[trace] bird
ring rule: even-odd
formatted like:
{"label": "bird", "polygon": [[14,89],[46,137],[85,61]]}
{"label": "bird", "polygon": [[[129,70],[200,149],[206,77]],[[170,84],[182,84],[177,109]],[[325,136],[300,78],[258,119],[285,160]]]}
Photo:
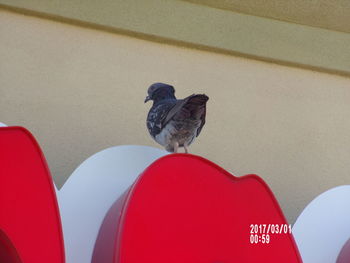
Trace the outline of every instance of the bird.
{"label": "bird", "polygon": [[177,99],[175,96],[175,90],[173,86],[163,83],[154,83],[148,88],[147,92],[148,94],[144,102],[153,101],[153,104],[148,114],[146,124],[151,137],[158,143],[164,147],[166,151],[170,152],[177,153],[179,147],[184,147],[186,153],[188,153],[188,147],[200,133],[206,121],[206,104],[209,98],[206,94],[194,94],[182,99]]}

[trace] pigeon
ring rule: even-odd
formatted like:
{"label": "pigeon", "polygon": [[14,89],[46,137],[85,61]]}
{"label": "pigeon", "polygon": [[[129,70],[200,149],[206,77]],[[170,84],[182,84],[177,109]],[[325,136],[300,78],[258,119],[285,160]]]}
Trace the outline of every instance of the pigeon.
{"label": "pigeon", "polygon": [[184,147],[186,153],[188,153],[188,147],[200,133],[205,123],[206,111],[206,104],[209,98],[204,94],[194,94],[183,99],[176,99],[174,86],[162,83],[153,83],[148,89],[148,95],[145,100],[145,104],[148,100],[153,100],[153,105],[150,110],[147,117],[147,127],[150,134],[155,141],[164,147],[169,152],[177,153],[179,147]]}

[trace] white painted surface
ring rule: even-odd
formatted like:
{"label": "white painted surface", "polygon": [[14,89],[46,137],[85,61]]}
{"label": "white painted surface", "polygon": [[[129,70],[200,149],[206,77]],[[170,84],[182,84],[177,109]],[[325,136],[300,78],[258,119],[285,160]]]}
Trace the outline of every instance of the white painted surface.
{"label": "white painted surface", "polygon": [[3,123],[0,122],[0,127],[6,127],[7,125]]}
{"label": "white painted surface", "polygon": [[350,185],[344,185],[328,190],[317,197],[305,208],[296,221],[293,228],[293,233],[304,263],[335,263],[340,252],[345,243],[350,237]]}
{"label": "white painted surface", "polygon": [[158,158],[167,154],[165,151],[150,147],[144,146],[116,146],[104,150],[92,156],[85,161],[77,168],[58,192],[58,199],[62,221],[65,244],[66,258],[66,263],[90,263],[96,238],[101,224],[105,215],[111,206],[125,191],[135,180],[142,171]]}

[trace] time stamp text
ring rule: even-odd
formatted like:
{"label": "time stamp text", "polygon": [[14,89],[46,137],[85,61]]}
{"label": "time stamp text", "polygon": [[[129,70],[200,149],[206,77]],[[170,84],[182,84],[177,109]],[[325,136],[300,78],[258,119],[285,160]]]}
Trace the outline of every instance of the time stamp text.
{"label": "time stamp text", "polygon": [[288,234],[292,233],[292,229],[290,224],[250,224],[250,235],[249,240],[251,244],[269,244],[271,241],[271,237],[275,235]]}

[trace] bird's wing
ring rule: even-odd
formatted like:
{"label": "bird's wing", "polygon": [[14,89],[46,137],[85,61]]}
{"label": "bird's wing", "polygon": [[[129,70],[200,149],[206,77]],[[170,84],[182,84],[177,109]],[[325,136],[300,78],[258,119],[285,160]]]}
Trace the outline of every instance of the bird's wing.
{"label": "bird's wing", "polygon": [[182,100],[179,100],[176,104],[170,111],[165,122],[173,118],[176,120],[182,120],[190,118],[191,119],[198,120],[200,121],[200,125],[197,130],[196,136],[198,136],[200,133],[205,123],[206,111],[206,103],[209,99],[206,95],[202,94],[194,94],[190,96],[189,96]]}
{"label": "bird's wing", "polygon": [[166,124],[170,119],[168,119],[169,112],[176,106],[177,102],[176,100],[170,100],[172,101],[167,101],[163,103],[161,103],[152,107],[148,114],[147,121],[147,127],[149,131],[153,138],[154,137],[158,134],[159,134]]}
{"label": "bird's wing", "polygon": [[205,118],[206,120],[206,105],[204,105],[203,109],[203,113],[202,113],[200,118],[201,120],[201,124],[199,128],[198,127],[197,131],[196,137],[198,137],[206,121]]}
{"label": "bird's wing", "polygon": [[194,94],[181,100],[167,100],[166,102],[153,106],[150,111],[147,118],[147,126],[151,135],[154,137],[161,132],[162,128],[173,118],[178,120],[190,118],[193,118],[201,121],[200,127],[197,130],[197,137],[205,123],[206,107],[206,102],[209,98],[205,95],[198,95]]}
{"label": "bird's wing", "polygon": [[[168,123],[174,116],[182,111],[184,106],[194,94],[184,99],[178,100],[177,100],[175,105],[172,107],[167,115],[165,121],[164,119],[164,124]],[[187,115],[185,113],[185,111],[183,115]],[[186,117],[188,116],[183,116]]]}

